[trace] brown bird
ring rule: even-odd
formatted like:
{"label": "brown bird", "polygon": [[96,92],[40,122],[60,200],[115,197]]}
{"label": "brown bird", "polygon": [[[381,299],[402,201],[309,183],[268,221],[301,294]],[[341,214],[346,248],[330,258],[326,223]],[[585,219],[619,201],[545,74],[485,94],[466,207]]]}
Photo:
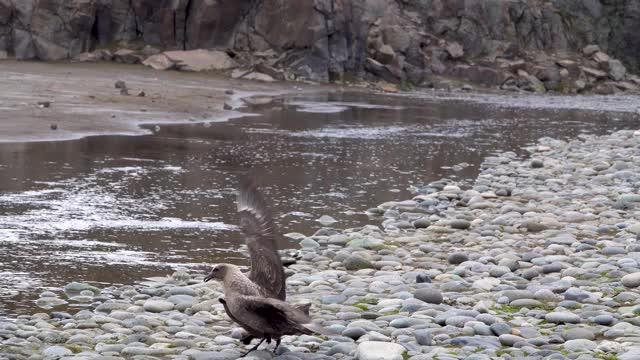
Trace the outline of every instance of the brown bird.
{"label": "brown bird", "polygon": [[309,316],[310,303],[296,306],[286,303],[286,279],[282,263],[275,244],[273,219],[264,199],[259,192],[254,179],[241,182],[238,198],[238,211],[240,218],[240,226],[244,234],[251,260],[251,269],[247,275],[234,265],[226,264],[215,265],[204,281],[215,279],[222,282],[226,299],[220,299],[228,316],[250,334],[241,340],[247,345],[255,338],[261,338],[260,342],[243,356],[256,349],[266,340],[269,344],[272,339],[276,339],[276,351],[283,335],[310,334],[314,332],[322,332],[322,329],[311,323]]}
{"label": "brown bird", "polygon": [[215,279],[222,282],[226,299],[218,300],[223,304],[228,315],[231,319],[239,324],[254,338],[261,338],[260,342],[248,351],[242,357],[255,350],[265,341],[270,342],[272,338],[276,340],[275,352],[281,343],[281,336],[320,333],[325,333],[323,329],[312,322],[308,314],[309,303],[299,308],[281,300],[261,296],[259,288],[236,266],[229,264],[217,264],[205,280]]}

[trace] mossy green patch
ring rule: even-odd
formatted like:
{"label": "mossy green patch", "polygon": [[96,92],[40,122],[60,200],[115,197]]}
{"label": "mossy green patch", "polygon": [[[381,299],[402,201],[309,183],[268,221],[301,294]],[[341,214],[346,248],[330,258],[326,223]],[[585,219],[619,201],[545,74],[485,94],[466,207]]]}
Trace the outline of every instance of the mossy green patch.
{"label": "mossy green patch", "polygon": [[357,303],[358,304],[354,304],[353,306],[360,309],[364,311],[366,311],[370,308],[369,307],[367,304]]}
{"label": "mossy green patch", "polygon": [[400,83],[399,88],[402,92],[403,91],[407,92],[415,90],[415,86],[414,85],[411,81],[405,80],[404,80]]}
{"label": "mossy green patch", "polygon": [[610,354],[600,353],[596,353],[594,354],[595,358],[605,360],[617,360],[620,358],[616,355],[618,354]]}
{"label": "mossy green patch", "polygon": [[71,351],[75,354],[76,354],[80,353],[84,351],[81,347],[74,345],[70,344],[66,344],[65,347]]}
{"label": "mossy green patch", "polygon": [[564,79],[556,84],[553,90],[559,93],[563,94],[567,94],[571,93],[572,88],[572,84],[570,80],[568,79]]}
{"label": "mossy green patch", "polygon": [[372,305],[376,305],[379,303],[379,299],[372,297],[366,297],[361,299],[360,299],[359,303],[367,304]]}
{"label": "mossy green patch", "polygon": [[383,315],[385,316],[394,315],[398,314],[400,311],[399,309],[395,309],[384,313]]}

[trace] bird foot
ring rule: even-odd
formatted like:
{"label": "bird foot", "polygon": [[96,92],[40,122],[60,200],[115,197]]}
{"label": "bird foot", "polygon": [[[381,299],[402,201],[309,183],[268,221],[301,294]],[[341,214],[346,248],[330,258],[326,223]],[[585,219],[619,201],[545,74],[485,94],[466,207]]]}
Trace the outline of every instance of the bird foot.
{"label": "bird foot", "polygon": [[262,338],[262,340],[255,346],[241,356],[239,357],[243,358],[250,353],[258,349],[261,344],[266,340],[266,338]]}
{"label": "bird foot", "polygon": [[274,349],[273,350],[273,354],[276,355],[277,355],[277,350],[279,347],[281,342],[281,338],[278,337],[276,340],[276,345]]}

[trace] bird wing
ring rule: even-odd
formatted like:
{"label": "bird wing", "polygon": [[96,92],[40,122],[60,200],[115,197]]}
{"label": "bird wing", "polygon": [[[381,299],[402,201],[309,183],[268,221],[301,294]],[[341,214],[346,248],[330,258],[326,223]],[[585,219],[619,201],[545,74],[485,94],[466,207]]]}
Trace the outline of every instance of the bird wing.
{"label": "bird wing", "polygon": [[235,317],[230,310],[226,300],[221,298],[219,301],[223,306],[227,315],[231,320],[239,325],[249,333],[249,334],[254,335],[260,335],[261,333],[260,331],[253,328],[248,324],[242,322]]}
{"label": "bird wing", "polygon": [[272,296],[283,301],[286,297],[286,280],[282,263],[276,247],[274,233],[275,228],[273,219],[264,199],[258,190],[254,179],[245,179],[240,185],[238,199],[238,210],[240,221],[240,226],[245,236],[251,259],[251,269],[248,277],[255,283],[268,291]]}
{"label": "bird wing", "polygon": [[244,310],[240,316],[246,317],[245,321],[253,327],[260,328],[268,334],[278,335],[313,334],[312,330],[306,328],[303,324],[310,321],[308,317],[291,305],[280,300],[249,296],[242,296],[239,301]]}

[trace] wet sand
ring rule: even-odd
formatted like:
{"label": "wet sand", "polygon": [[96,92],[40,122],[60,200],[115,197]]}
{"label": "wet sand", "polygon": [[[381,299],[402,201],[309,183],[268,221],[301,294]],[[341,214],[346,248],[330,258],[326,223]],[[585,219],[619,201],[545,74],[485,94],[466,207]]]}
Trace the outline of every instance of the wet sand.
{"label": "wet sand", "polygon": [[[221,121],[240,116],[241,112],[222,110],[226,101],[235,108],[243,105],[241,98],[256,95],[276,95],[294,91],[298,92],[313,91],[309,86],[278,83],[268,84],[245,81],[236,81],[220,75],[205,73],[161,72],[137,65],[70,63],[53,63],[2,61],[0,67],[2,77],[0,88],[0,142],[13,142],[67,140],[93,135],[139,135],[149,133],[138,125],[149,123],[167,123]],[[125,80],[131,96],[123,96],[114,85],[117,80]],[[50,102],[51,106],[47,108],[39,106],[38,102]],[[224,94],[227,89],[233,89],[235,93],[231,95]],[[136,96],[140,91],[144,91],[145,97]],[[57,130],[51,130],[52,124],[57,125]]]}

